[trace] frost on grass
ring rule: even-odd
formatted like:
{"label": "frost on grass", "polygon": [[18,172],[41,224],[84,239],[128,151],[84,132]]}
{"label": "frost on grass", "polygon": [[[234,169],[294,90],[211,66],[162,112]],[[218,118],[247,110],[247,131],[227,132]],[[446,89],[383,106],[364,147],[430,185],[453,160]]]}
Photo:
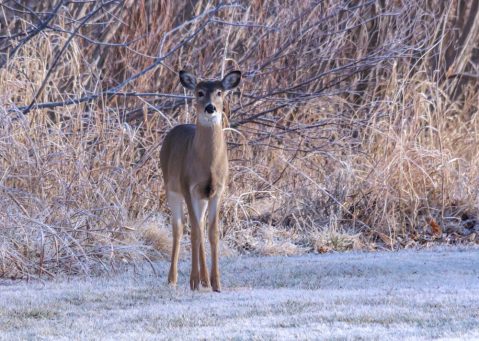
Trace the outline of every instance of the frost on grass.
{"label": "frost on grass", "polygon": [[192,293],[188,288],[190,261],[180,262],[178,289],[171,289],[166,283],[168,264],[163,261],[155,262],[156,276],[149,266],[112,276],[70,281],[66,279],[47,282],[1,282],[0,299],[0,327],[2,339],[78,339],[209,339],[375,339],[478,339],[479,332],[479,249],[458,249],[442,248],[431,251],[412,251],[365,253],[332,253],[317,255],[263,257],[239,256],[223,258],[221,263],[224,287],[222,294],[205,291]]}

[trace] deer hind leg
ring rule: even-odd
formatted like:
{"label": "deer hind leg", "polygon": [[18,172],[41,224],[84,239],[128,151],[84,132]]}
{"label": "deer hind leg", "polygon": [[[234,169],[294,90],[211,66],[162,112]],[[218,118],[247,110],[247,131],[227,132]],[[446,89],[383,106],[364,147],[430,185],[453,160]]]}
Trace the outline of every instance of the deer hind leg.
{"label": "deer hind leg", "polygon": [[[199,286],[200,280],[208,279],[208,271],[206,265],[206,260],[204,252],[204,220],[208,201],[200,196],[193,188],[187,200],[188,209],[191,222],[191,231],[192,265],[190,277],[190,286],[191,290],[198,290]],[[207,280],[203,284],[209,285],[209,281]],[[201,279],[200,276],[200,272],[199,265],[201,268]]]}
{"label": "deer hind leg", "polygon": [[169,191],[167,194],[167,200],[172,214],[171,219],[173,230],[173,245],[172,250],[171,263],[168,278],[168,283],[172,285],[176,285],[177,281],[177,267],[179,255],[180,247],[180,243],[183,233],[183,222],[184,218],[183,205],[183,196],[180,194],[175,192]]}
{"label": "deer hind leg", "polygon": [[217,292],[221,291],[220,277],[219,266],[219,245],[218,212],[218,208],[221,196],[221,193],[216,196],[210,199],[208,207],[208,233],[211,249],[211,283],[213,291]]}

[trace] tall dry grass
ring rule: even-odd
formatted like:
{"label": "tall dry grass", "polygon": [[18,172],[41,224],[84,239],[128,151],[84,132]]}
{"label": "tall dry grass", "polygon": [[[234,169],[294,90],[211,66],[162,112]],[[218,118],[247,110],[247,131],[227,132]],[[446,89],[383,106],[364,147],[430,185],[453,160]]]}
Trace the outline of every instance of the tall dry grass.
{"label": "tall dry grass", "polygon": [[250,252],[260,254],[293,254],[310,251],[411,247],[432,242],[477,242],[478,168],[478,92],[479,32],[476,23],[477,1],[401,0],[393,1],[243,1],[222,3],[215,1],[117,1],[64,3],[40,33],[32,34],[40,21],[51,13],[58,2],[24,0],[1,3],[0,82],[0,235],[0,276],[23,277],[72,273],[89,273],[114,267],[118,261],[133,262],[168,254],[168,222],[159,164],[159,146],[166,131],[174,125],[194,121],[189,98],[178,83],[176,72],[184,67],[202,77],[218,77],[227,70],[239,67],[245,76],[240,90],[230,95],[228,121],[225,125],[230,153],[231,178],[222,216],[224,252]]}

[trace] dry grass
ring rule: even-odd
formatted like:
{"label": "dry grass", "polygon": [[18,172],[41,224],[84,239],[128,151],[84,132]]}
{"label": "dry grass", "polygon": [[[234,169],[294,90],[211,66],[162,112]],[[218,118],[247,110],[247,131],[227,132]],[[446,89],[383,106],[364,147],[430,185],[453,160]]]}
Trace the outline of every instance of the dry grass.
{"label": "dry grass", "polygon": [[[70,35],[100,2],[71,3],[61,8],[41,34],[28,35],[36,18],[24,11],[11,11],[17,4],[7,0],[0,10],[1,34],[10,38],[0,44],[0,229],[0,276],[25,277],[59,273],[88,273],[99,268],[110,269],[118,260],[131,261],[163,257],[169,253],[168,221],[162,218],[167,214],[159,168],[159,142],[172,125],[193,121],[194,115],[175,73],[185,67],[203,77],[219,76],[225,69],[240,68],[245,76],[240,91],[231,95],[227,135],[230,152],[231,177],[222,217],[225,251],[288,255],[311,251],[412,247],[433,242],[477,242],[479,140],[477,66],[479,62],[477,40],[479,30],[474,23],[475,3],[432,0],[365,1],[241,2],[222,4],[204,1],[137,1],[108,2],[78,30],[81,35],[69,40]],[[38,13],[52,10],[54,1],[22,1]],[[112,95],[117,91],[172,94],[177,97]],[[432,233],[426,218],[436,221],[444,233]],[[90,100],[70,105],[51,105],[87,96]],[[34,100],[47,106],[25,109]]]}

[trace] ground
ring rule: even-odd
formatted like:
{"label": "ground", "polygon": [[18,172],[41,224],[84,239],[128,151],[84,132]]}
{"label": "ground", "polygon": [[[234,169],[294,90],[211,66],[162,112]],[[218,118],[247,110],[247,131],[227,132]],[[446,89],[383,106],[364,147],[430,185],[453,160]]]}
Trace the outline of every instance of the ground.
{"label": "ground", "polygon": [[223,293],[190,292],[188,288],[189,260],[181,262],[178,288],[174,289],[166,286],[167,262],[155,262],[156,274],[149,268],[131,270],[106,277],[60,279],[42,282],[0,282],[0,339],[108,339],[123,340],[140,339],[221,339],[378,339],[479,339],[479,249],[442,248],[433,250],[363,253],[312,254],[294,257],[254,257],[238,256],[222,259]]}

